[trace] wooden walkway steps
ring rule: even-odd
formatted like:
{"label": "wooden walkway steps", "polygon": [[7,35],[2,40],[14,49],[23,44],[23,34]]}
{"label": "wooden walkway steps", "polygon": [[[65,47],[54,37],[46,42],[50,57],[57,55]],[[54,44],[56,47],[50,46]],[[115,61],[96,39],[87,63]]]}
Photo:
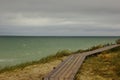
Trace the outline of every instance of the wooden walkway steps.
{"label": "wooden walkway steps", "polygon": [[54,69],[48,74],[44,77],[44,80],[74,80],[74,76],[75,76],[78,70],[82,64],[84,60],[87,56],[101,52],[107,50],[120,46],[120,45],[116,44],[117,45],[113,45],[105,47],[91,51],[82,53],[75,54],[68,56],[68,58],[61,63]]}

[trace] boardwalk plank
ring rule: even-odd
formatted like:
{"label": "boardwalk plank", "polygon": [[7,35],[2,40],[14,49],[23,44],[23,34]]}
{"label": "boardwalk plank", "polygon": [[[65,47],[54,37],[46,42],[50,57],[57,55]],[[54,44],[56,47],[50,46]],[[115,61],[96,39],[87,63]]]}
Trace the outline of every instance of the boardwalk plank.
{"label": "boardwalk plank", "polygon": [[[72,63],[71,63],[65,67],[67,68],[63,70],[61,70],[60,74],[59,74],[55,77],[61,78],[59,79],[63,79],[65,74],[70,67],[71,66],[75,63],[75,60],[76,56],[73,61],[72,59]],[[63,75],[63,76],[62,77],[62,75]]]}
{"label": "boardwalk plank", "polygon": [[63,71],[63,75],[62,73],[60,77],[63,79],[67,76],[64,76],[71,73],[68,71],[72,71],[72,67],[75,67],[73,66],[78,65],[76,64],[78,60],[79,60],[81,56],[79,55],[74,56],[76,57],[73,62],[74,63],[71,63],[67,69],[66,69],[64,73]]}

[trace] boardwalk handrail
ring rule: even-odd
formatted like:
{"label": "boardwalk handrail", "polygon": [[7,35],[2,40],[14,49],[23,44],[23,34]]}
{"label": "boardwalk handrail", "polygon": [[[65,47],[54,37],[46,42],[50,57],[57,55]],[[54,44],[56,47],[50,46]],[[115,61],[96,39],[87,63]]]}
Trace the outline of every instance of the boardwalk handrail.
{"label": "boardwalk handrail", "polygon": [[113,45],[101,48],[91,51],[81,53],[75,54],[68,56],[68,58],[61,63],[54,69],[44,77],[44,80],[73,80],[75,75],[76,75],[76,74],[78,70],[82,64],[86,57],[100,52],[114,48],[120,46],[120,44],[116,44],[114,45]]}

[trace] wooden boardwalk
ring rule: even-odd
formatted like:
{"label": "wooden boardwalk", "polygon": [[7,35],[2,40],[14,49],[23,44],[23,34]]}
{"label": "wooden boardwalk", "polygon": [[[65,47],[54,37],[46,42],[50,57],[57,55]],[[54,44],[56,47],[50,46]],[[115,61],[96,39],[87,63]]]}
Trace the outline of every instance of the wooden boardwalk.
{"label": "wooden boardwalk", "polygon": [[75,76],[78,70],[87,56],[101,52],[107,50],[120,46],[120,45],[112,45],[110,46],[104,47],[102,48],[87,52],[75,54],[68,56],[68,58],[61,63],[54,69],[48,74],[44,77],[44,80],[74,80],[74,76]]}

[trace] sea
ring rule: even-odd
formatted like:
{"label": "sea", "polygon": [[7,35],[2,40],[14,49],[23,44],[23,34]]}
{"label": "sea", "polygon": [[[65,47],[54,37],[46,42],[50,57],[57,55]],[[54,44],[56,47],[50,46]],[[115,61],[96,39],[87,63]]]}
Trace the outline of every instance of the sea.
{"label": "sea", "polygon": [[92,37],[76,36],[45,36],[0,36],[0,68],[2,68],[8,66],[12,66],[23,63],[33,61],[40,60],[40,59],[49,55],[56,54],[58,51],[65,50],[75,51],[81,49],[87,49],[93,46],[99,45],[100,44],[115,43],[116,40],[120,38],[120,37],[100,37],[96,36]]}

